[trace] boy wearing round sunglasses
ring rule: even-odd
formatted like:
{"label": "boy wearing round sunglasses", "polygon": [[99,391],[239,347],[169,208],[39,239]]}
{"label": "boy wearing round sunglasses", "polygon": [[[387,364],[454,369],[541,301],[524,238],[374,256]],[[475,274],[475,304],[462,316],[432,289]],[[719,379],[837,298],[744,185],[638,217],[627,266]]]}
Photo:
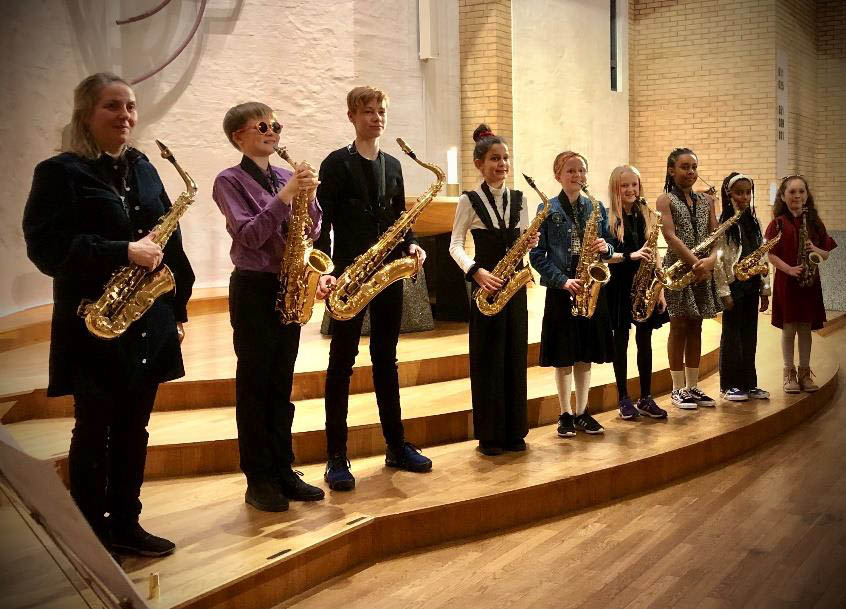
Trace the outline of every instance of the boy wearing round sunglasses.
{"label": "boy wearing round sunglasses", "polygon": [[230,278],[229,307],[237,363],[236,376],[236,412],[241,468],[249,482],[244,501],[262,511],[285,511],[289,500],[317,501],[325,497],[322,489],[305,483],[291,467],[294,460],[291,433],[294,411],[290,398],[301,327],[296,324],[282,324],[275,309],[275,301],[279,285],[278,275],[285,246],[292,201],[299,192],[309,192],[308,212],[312,221],[311,239],[320,234],[322,211],[314,195],[318,182],[314,169],[307,162],[300,163],[294,172],[270,165],[269,160],[279,142],[282,127],[269,106],[257,102],[249,102],[230,108],[223,121],[224,132],[232,145],[243,154],[240,164],[222,171],[215,179],[212,196],[226,219],[227,230],[232,238],[230,256],[235,267]]}

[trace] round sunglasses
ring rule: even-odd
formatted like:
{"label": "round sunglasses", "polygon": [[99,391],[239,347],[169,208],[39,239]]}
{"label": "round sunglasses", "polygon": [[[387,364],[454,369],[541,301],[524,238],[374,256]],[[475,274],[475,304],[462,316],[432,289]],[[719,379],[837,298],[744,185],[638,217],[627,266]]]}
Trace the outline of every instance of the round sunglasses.
{"label": "round sunglasses", "polygon": [[264,135],[271,131],[276,134],[279,134],[281,131],[283,126],[277,120],[273,120],[269,125],[266,121],[260,121],[250,126],[244,127],[238,131],[244,131],[253,128],[257,130],[260,134]]}

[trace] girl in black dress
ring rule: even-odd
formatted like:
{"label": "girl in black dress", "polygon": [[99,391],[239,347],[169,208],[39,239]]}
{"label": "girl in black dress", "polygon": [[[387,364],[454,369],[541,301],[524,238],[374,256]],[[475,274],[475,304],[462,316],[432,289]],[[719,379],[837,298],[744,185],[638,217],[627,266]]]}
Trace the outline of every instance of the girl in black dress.
{"label": "girl in black dress", "polygon": [[[528,431],[526,392],[527,348],[527,301],[525,287],[517,291],[500,312],[492,316],[483,315],[472,301],[469,338],[474,434],[479,441],[478,450],[486,455],[498,455],[504,451],[523,451],[526,447],[524,439]],[[507,144],[504,139],[493,134],[486,125],[480,124],[474,132],[474,162],[484,179],[477,189],[464,193],[459,199],[454,220],[450,249],[450,254],[463,271],[475,290],[481,287],[494,291],[503,286],[502,278],[494,276],[491,271],[528,226],[528,214],[521,192],[508,189],[505,183],[510,164]],[[474,258],[465,251],[465,241],[468,230],[472,233],[475,250]]]}
{"label": "girl in black dress", "polygon": [[[601,288],[593,317],[573,316],[571,310],[573,297],[583,289],[582,281],[575,277],[587,222],[593,209],[591,200],[581,192],[587,176],[587,160],[577,152],[565,151],[558,155],[553,164],[555,179],[563,186],[560,194],[550,199],[551,211],[540,231],[539,244],[530,253],[531,264],[540,274],[541,284],[547,287],[541,338],[540,365],[554,367],[561,411],[558,427],[559,437],[574,436],[577,428],[589,434],[603,434],[604,428],[587,412],[591,363],[612,362],[614,350],[605,287]],[[607,212],[600,203],[597,238],[587,246],[607,261],[615,250],[607,241],[610,237]],[[576,398],[575,413],[571,408],[570,397],[574,377]]]}
{"label": "girl in black dress", "polygon": [[[618,393],[620,417],[627,420],[634,419],[640,414],[654,418],[666,418],[667,413],[656,404],[651,395],[652,355],[651,341],[653,330],[670,319],[666,311],[666,302],[662,291],[651,316],[643,322],[635,322],[632,313],[632,282],[642,261],[661,263],[659,252],[647,247],[647,238],[657,221],[657,214],[649,209],[641,198],[642,188],[639,170],[629,165],[620,165],[612,171],[609,181],[609,194],[610,206],[609,223],[615,252],[611,259],[611,279],[608,285],[608,295],[611,325],[613,330],[615,347],[614,370]],[[635,325],[635,337],[640,387],[640,396],[636,404],[632,402],[627,389],[627,353],[631,324]]]}

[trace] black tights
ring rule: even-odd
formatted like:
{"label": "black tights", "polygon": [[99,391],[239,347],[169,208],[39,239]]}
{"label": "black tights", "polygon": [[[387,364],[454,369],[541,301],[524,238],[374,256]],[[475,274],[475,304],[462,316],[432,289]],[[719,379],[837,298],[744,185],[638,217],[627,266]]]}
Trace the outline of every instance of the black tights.
{"label": "black tights", "polygon": [[[640,397],[651,396],[652,356],[651,339],[652,333],[652,328],[642,325],[635,325],[636,329],[635,336],[637,351],[637,362],[640,384]],[[630,327],[614,331],[614,343],[615,353],[613,364],[618,393],[618,400],[628,396],[627,383],[627,351],[630,331]]]}

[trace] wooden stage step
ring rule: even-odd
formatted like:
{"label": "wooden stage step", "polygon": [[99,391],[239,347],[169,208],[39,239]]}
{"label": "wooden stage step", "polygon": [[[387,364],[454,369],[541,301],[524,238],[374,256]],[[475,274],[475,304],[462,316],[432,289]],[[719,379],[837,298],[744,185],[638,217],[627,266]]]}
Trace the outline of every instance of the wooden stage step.
{"label": "wooden stage step", "polygon": [[[243,504],[245,482],[240,473],[156,481],[144,484],[142,524],[149,530],[169,537],[177,543],[177,553],[164,559],[132,559],[123,564],[139,587],[146,590],[149,572],[160,573],[162,597],[150,604],[155,607],[271,606],[362,563],[423,546],[512,527],[648,489],[719,464],[757,446],[800,424],[829,401],[837,384],[838,360],[827,356],[843,337],[815,338],[812,365],[822,390],[813,394],[785,395],[780,389],[781,381],[780,332],[764,323],[759,328],[759,383],[773,392],[772,400],[717,404],[716,408],[683,411],[673,408],[665,396],[658,402],[671,412],[668,420],[623,421],[612,411],[596,416],[606,428],[605,435],[559,439],[552,424],[530,430],[527,453],[509,453],[500,457],[484,457],[475,451],[475,442],[467,441],[429,448],[425,453],[435,461],[432,473],[422,475],[387,469],[381,455],[353,460],[357,489],[349,493],[328,492],[325,501],[310,504],[294,503],[289,511],[281,514],[262,513]],[[306,480],[324,487],[322,463],[303,467]],[[710,395],[718,394],[718,375],[709,376],[700,385]]]}
{"label": "wooden stage step", "polygon": [[[148,428],[150,436],[145,475],[147,479],[238,471],[239,458],[234,406],[166,412],[154,412]],[[469,378],[401,387],[401,398],[407,439],[421,448],[472,439],[472,414]],[[28,453],[38,458],[56,460],[65,479],[67,454],[73,418],[63,417],[50,419],[40,418],[6,425],[7,429]],[[298,464],[314,463],[326,460],[324,401],[321,397],[297,401],[294,425],[294,447]],[[384,443],[373,393],[360,393],[350,396],[348,455],[353,458],[384,453]],[[547,425],[556,421],[559,411],[556,387],[551,369],[532,366],[527,372],[530,427]],[[589,402],[593,413],[617,408],[617,395],[612,365],[593,366]],[[714,322],[706,322],[703,333],[702,377],[712,373],[717,368],[720,326]],[[666,350],[657,347],[654,351],[653,394],[659,395],[671,389]],[[629,349],[629,387],[634,396],[639,392],[635,359],[636,349]],[[666,344],[667,326],[655,333],[653,340],[656,345]]]}
{"label": "wooden stage step", "polygon": [[[161,411],[222,407],[232,405],[235,399],[234,375],[236,363],[228,312],[219,312],[209,305],[210,311],[196,316],[186,327],[186,338],[182,347],[186,374],[184,378],[161,385],[154,410]],[[37,418],[72,417],[73,403],[71,397],[51,398],[46,397],[49,345],[47,339],[0,351],[0,367],[4,372],[0,379],[0,422],[6,424]],[[434,330],[402,334],[397,349],[400,384],[404,387],[469,377],[467,323],[438,321]],[[330,339],[319,334],[323,310],[321,305],[315,307],[312,319],[302,329],[292,399],[296,402],[323,396]],[[530,289],[528,303],[529,365],[537,365],[545,289]],[[362,337],[351,381],[351,393],[367,393],[373,390],[368,337]]]}

